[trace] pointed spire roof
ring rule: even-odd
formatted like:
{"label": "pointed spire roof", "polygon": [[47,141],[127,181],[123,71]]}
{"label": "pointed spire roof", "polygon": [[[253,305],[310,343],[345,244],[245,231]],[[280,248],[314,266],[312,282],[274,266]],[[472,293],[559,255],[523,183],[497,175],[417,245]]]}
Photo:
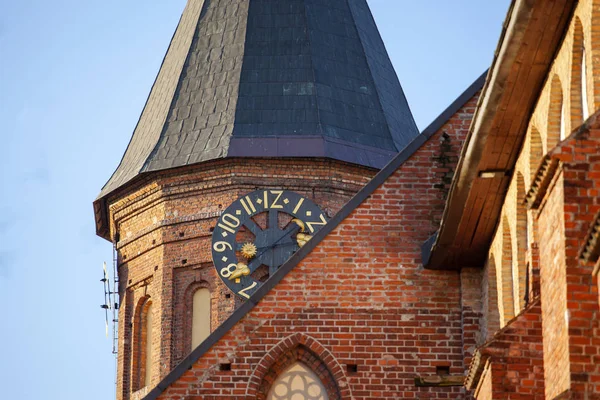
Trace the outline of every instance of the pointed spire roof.
{"label": "pointed spire roof", "polygon": [[228,157],[326,157],[372,167],[381,168],[419,133],[401,87],[365,0],[189,0],[127,149],[118,167],[99,195],[100,200],[141,174]]}

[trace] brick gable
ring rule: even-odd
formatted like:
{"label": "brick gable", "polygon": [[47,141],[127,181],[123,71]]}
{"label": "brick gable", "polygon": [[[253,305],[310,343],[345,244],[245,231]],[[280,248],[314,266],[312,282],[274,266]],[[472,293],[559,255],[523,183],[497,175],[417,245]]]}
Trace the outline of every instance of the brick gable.
{"label": "brick gable", "polygon": [[[337,226],[322,240],[317,235],[314,249],[289,272],[283,267],[272,279],[280,281],[253,306],[252,300],[241,306],[245,315],[230,327],[227,321],[212,346],[197,354],[198,348],[183,364],[191,366],[178,377],[168,377],[147,398],[175,399],[254,398],[279,362],[271,355],[274,348],[282,347],[280,354],[298,354],[298,349],[306,352],[306,343],[319,344],[309,348],[318,365],[324,365],[334,381],[323,380],[332,389],[338,390],[342,398],[435,398],[462,397],[463,387],[432,388],[415,386],[414,377],[421,375],[436,375],[436,367],[449,367],[451,375],[464,373],[463,308],[461,301],[461,276],[458,272],[424,270],[421,263],[421,244],[437,229],[449,187],[449,181],[467,131],[477,99],[476,95],[425,142],[425,136],[406,150],[413,155],[399,154],[405,161],[363,201],[352,210],[342,209]],[[219,364],[230,364],[232,370],[222,370]],[[289,262],[303,255],[297,253]],[[390,173],[384,169],[380,174]]]}

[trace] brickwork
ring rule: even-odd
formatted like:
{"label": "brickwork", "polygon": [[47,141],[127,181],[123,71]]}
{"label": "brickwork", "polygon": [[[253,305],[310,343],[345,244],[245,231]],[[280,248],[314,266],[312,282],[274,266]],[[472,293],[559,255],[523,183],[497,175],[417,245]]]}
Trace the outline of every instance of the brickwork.
{"label": "brickwork", "polygon": [[523,399],[541,400],[545,398],[544,391],[544,372],[542,336],[542,319],[540,301],[536,300],[504,328],[496,334],[492,340],[484,345],[479,351],[487,363],[480,381],[480,385],[477,391],[477,399],[495,399],[500,400]]}
{"label": "brickwork", "polygon": [[[539,241],[540,230],[538,217],[535,212],[524,210],[523,203],[523,187],[527,192],[532,186],[535,175],[543,156],[552,150],[560,141],[561,127],[564,123],[564,131],[567,135],[582,123],[582,46],[590,50],[585,52],[588,100],[588,108],[591,115],[600,105],[600,87],[597,83],[600,76],[600,63],[592,55],[598,52],[599,35],[594,28],[600,20],[600,0],[583,0],[578,3],[563,42],[557,54],[545,84],[539,96],[538,103],[533,111],[525,141],[517,161],[502,211],[502,220],[508,222],[500,224],[490,248],[490,256],[494,258],[496,269],[497,287],[503,289],[498,292],[499,307],[503,326],[510,318],[510,313],[505,310],[508,299],[508,288],[512,286],[515,312],[519,312],[524,306],[525,288],[529,269],[531,289],[539,272],[532,267],[539,264],[537,248]],[[513,269],[509,272],[501,273],[504,242],[508,239],[507,230],[511,239]],[[562,115],[566,121],[561,122]]]}
{"label": "brickwork", "polygon": [[[218,277],[212,264],[210,251],[211,231],[221,211],[241,195],[260,187],[278,187],[296,191],[312,199],[331,216],[374,175],[374,170],[326,160],[236,160],[216,162],[209,165],[158,175],[113,198],[110,204],[112,236],[117,238],[121,301],[119,333],[118,386],[119,399],[140,398],[161,379],[191,351],[191,328],[192,298],[195,290],[204,286],[211,291],[211,331],[215,329],[229,317],[239,302]],[[149,385],[141,385],[139,378],[143,373],[139,359],[133,352],[138,347],[134,333],[136,327],[135,306],[148,297],[152,299],[155,329],[153,337],[154,360],[152,366],[152,377]]]}
{"label": "brickwork", "polygon": [[484,267],[482,274],[481,288],[482,316],[480,324],[481,339],[477,344],[482,344],[493,336],[494,333],[500,329],[500,312],[498,299],[497,280],[496,274],[497,270],[495,264],[495,257],[489,257]]}
{"label": "brickwork", "polygon": [[[457,273],[449,273],[454,293],[448,298],[444,293],[447,288],[443,273],[420,272],[419,244],[437,228],[459,154],[477,101],[476,96],[445,124],[402,174],[410,178],[400,178],[382,193],[373,195],[372,228],[381,226],[389,209],[393,231],[386,240],[375,236],[369,240],[379,243],[373,250],[390,258],[390,267],[379,260],[372,266],[361,266],[365,262],[362,253],[355,263],[341,259],[334,260],[342,270],[360,265],[361,272],[356,283],[335,274],[330,280],[317,275],[325,293],[335,293],[334,282],[345,287],[348,292],[335,302],[322,299],[304,309],[299,309],[301,301],[296,296],[320,293],[317,287],[284,291],[284,307],[266,308],[255,318],[249,316],[251,337],[242,337],[241,343],[258,340],[264,355],[280,338],[298,333],[297,327],[314,335],[314,340],[326,340],[327,348],[347,365],[356,365],[361,378],[353,376],[356,393],[369,394],[372,386],[390,394],[402,390],[416,390],[411,379],[416,374],[435,374],[435,366],[449,366],[454,374],[464,370],[463,355],[474,351],[477,304],[460,304],[461,281]],[[111,236],[116,239],[120,265],[121,292],[118,399],[141,398],[189,352],[191,344],[190,330],[191,298],[196,288],[207,287],[211,291],[212,331],[221,324],[236,307],[236,301],[217,277],[210,259],[211,229],[221,211],[241,195],[259,187],[276,187],[299,192],[312,199],[331,216],[374,175],[372,170],[338,162],[313,160],[229,160],[160,174],[146,179],[109,199]],[[142,389],[137,379],[142,372],[135,352],[135,306],[147,298],[152,298],[156,331],[151,383]],[[349,311],[356,286],[363,305]],[[461,326],[469,326],[473,334],[463,343]],[[377,269],[382,279],[372,280],[369,268]],[[412,243],[409,251],[403,250],[404,235]],[[352,251],[358,256],[364,244],[357,243]],[[395,321],[393,330],[384,329],[388,320]],[[407,276],[389,276],[390,268]],[[368,296],[372,290],[384,291],[380,296]],[[337,386],[343,397],[346,389],[338,381]],[[444,393],[460,393],[460,389],[444,389]],[[323,353],[308,352],[323,361]],[[357,215],[354,224],[365,220],[365,216]],[[218,353],[216,360],[223,361],[226,353]],[[321,254],[314,259],[332,262]],[[394,372],[401,362],[405,372]],[[410,356],[415,349],[419,349],[420,357]],[[395,193],[395,197],[387,201],[387,192]],[[405,278],[406,288],[396,288]],[[397,303],[394,308],[386,309],[389,302]],[[418,287],[421,280],[428,283],[424,288]],[[343,235],[351,235],[353,231],[344,230]],[[389,338],[391,347],[382,345]],[[391,381],[395,390],[387,390]],[[289,349],[294,354],[299,354],[298,349]],[[423,302],[426,297],[434,303]]]}
{"label": "brickwork", "polygon": [[[463,388],[417,388],[414,384],[414,376],[436,374],[436,367],[449,367],[452,374],[463,374],[465,367],[463,359],[474,350],[480,306],[478,295],[481,283],[480,271],[466,271],[462,276],[456,272],[438,272],[423,270],[420,264],[420,246],[438,227],[449,183],[444,180],[452,172],[451,163],[456,161],[469,122],[459,117],[451,120],[324,240],[251,311],[195,363],[193,367],[163,393],[163,399],[208,399],[217,397],[254,399],[265,394],[273,376],[272,365],[279,370],[298,357],[298,346],[285,338],[294,338],[299,343],[318,343],[319,347],[308,352],[316,365],[326,366],[327,371],[320,370],[322,378],[332,393],[339,389],[340,398],[380,399],[385,398],[464,398]],[[222,371],[217,367],[222,362],[231,363],[231,371]],[[272,351],[276,352],[287,355],[279,365]],[[461,303],[462,290],[471,294]],[[471,333],[463,340],[462,332],[464,327]],[[475,99],[464,107],[473,110]],[[326,379],[329,374],[334,378],[334,383]],[[464,109],[456,115],[464,115]]]}
{"label": "brickwork", "polygon": [[549,195],[539,217],[540,244],[541,284],[541,298],[544,305],[543,312],[544,352],[547,386],[547,398],[553,398],[569,388],[568,336],[566,298],[567,287],[565,270],[564,215],[562,211],[564,207],[563,192],[563,177],[561,173],[556,179],[554,188]]}
{"label": "brickwork", "polygon": [[553,190],[562,191],[564,198],[563,210],[556,210],[564,212],[564,259],[559,260],[566,276],[566,303],[567,313],[565,317],[568,328],[568,343],[570,378],[570,389],[574,396],[590,395],[600,393],[600,367],[597,362],[597,358],[600,353],[600,331],[597,287],[592,276],[593,267],[579,264],[578,256],[588,230],[600,208],[600,199],[598,195],[598,188],[600,183],[598,155],[600,151],[600,130],[590,129],[576,134],[565,141],[553,152],[552,157],[561,160],[563,186]]}
{"label": "brickwork", "polygon": [[265,400],[272,385],[280,374],[297,361],[302,362],[315,372],[327,390],[328,399],[337,400],[350,397],[351,393],[349,387],[339,388],[336,380],[343,379],[344,373],[342,368],[334,359],[330,352],[314,339],[301,333],[297,333],[285,338],[263,357],[255,370],[255,374],[251,377],[246,396],[258,400]]}
{"label": "brickwork", "polygon": [[[584,107],[592,114],[600,105],[600,0],[580,0],[532,113],[522,150],[513,169],[500,218],[484,268],[449,272],[423,270],[419,247],[439,226],[455,168],[477,103],[477,94],[299,264],[265,298],[162,394],[162,399],[265,399],[276,376],[297,360],[305,363],[320,377],[331,399],[446,398],[515,399],[600,398],[600,336],[598,283],[593,274],[594,265],[579,263],[579,252],[594,216],[600,209],[600,130],[580,131],[563,141],[583,123]],[[191,307],[194,290],[207,287],[211,293],[211,331],[219,327],[241,302],[223,285],[212,266],[210,247],[211,230],[222,210],[241,195],[260,187],[294,190],[312,199],[332,217],[374,174],[374,170],[326,160],[230,159],[170,170],[140,178],[109,198],[110,234],[118,245],[120,288],[118,400],[141,398],[191,351]],[[437,367],[447,367],[453,375],[463,374],[470,364],[477,365],[479,375],[473,393],[455,387],[423,388],[414,386],[415,376],[435,375]],[[144,309],[151,301],[154,319],[152,375],[150,383],[143,382],[145,363]],[[541,202],[529,210],[524,206],[525,193],[537,190],[545,161],[556,160],[549,185],[539,194]],[[583,65],[587,81],[582,87]]]}
{"label": "brickwork", "polygon": [[[593,267],[578,265],[577,255],[594,213],[599,196],[596,188],[600,183],[592,172],[600,149],[586,141],[567,140],[561,143],[561,133],[567,136],[583,123],[583,101],[587,96],[587,108],[592,115],[600,104],[600,64],[597,57],[600,46],[600,35],[597,28],[600,23],[600,1],[582,0],[577,3],[574,14],[531,117],[529,128],[508,189],[497,231],[490,246],[489,256],[483,274],[483,300],[482,337],[490,338],[495,331],[493,315],[499,313],[500,327],[513,328],[508,307],[511,286],[515,314],[528,305],[525,300],[540,296],[543,331],[545,378],[545,398],[552,399],[567,396],[583,398],[599,391],[595,386],[599,378],[594,355],[600,354],[595,339],[598,335],[597,318],[597,286],[592,280],[590,273]],[[527,210],[523,207],[524,193],[540,184],[539,169],[544,155],[549,153],[561,162],[537,210]],[[493,398],[494,372],[506,378],[507,371],[502,372],[492,363],[485,369],[476,392],[478,398]],[[588,80],[582,85],[583,66]],[[515,336],[514,341],[523,340]]]}
{"label": "brickwork", "polygon": [[462,328],[463,346],[463,353],[464,363],[467,368],[471,362],[471,357],[474,353],[478,345],[486,341],[482,334],[483,306],[482,285],[483,275],[482,270],[471,268],[465,268],[460,271],[461,285]]}

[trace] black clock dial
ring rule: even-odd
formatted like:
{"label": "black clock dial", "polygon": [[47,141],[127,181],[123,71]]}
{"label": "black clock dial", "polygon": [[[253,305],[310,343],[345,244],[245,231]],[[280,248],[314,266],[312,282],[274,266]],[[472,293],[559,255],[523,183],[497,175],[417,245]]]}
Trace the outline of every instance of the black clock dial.
{"label": "black clock dial", "polygon": [[294,192],[279,190],[259,190],[242,197],[229,206],[220,217],[213,231],[212,249],[213,261],[219,275],[225,284],[240,297],[249,298],[266,278],[271,275],[321,228],[327,223],[326,215],[315,203]]}

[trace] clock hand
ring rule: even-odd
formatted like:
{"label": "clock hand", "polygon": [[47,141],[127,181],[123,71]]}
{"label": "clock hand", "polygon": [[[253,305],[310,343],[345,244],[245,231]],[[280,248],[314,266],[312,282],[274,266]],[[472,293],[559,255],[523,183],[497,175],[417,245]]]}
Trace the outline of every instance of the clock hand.
{"label": "clock hand", "polygon": [[289,235],[295,234],[296,230],[302,229],[299,225],[295,224],[284,231],[283,235],[278,238],[275,242],[269,246],[265,247],[263,251],[258,254],[254,259],[256,260],[258,259],[269,250],[277,246],[281,240],[282,240]]}
{"label": "clock hand", "polygon": [[256,248],[258,249],[256,250],[272,249],[272,248],[283,247],[294,245],[298,245],[297,244],[292,242],[293,243],[283,243],[269,246],[263,247]]}

